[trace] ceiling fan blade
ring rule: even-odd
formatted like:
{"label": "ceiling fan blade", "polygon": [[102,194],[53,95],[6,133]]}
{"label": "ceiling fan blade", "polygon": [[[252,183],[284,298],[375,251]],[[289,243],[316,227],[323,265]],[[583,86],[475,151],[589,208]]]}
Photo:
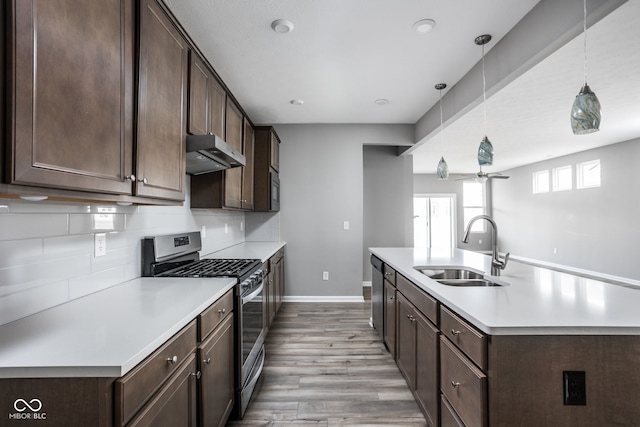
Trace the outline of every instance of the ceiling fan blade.
{"label": "ceiling fan blade", "polygon": [[511,178],[509,176],[501,175],[491,175],[487,178],[496,179],[507,179]]}

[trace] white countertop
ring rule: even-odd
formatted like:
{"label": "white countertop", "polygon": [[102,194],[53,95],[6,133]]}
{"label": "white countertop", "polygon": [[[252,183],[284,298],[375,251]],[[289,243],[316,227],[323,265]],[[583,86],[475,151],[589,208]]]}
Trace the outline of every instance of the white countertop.
{"label": "white countertop", "polygon": [[413,266],[464,266],[490,273],[490,256],[458,249],[435,249],[420,251],[413,248],[369,248],[371,252],[444,304],[486,333],[496,335],[640,335],[640,287],[627,287],[543,268],[511,260],[498,279],[509,285],[497,287],[458,287],[443,285],[417,271]]}
{"label": "white countertop", "polygon": [[259,259],[263,262],[267,261],[272,256],[280,249],[286,245],[286,242],[282,242],[244,242],[216,252],[202,256],[202,258],[214,258],[219,259],[223,258],[238,259]]}
{"label": "white countertop", "polygon": [[57,377],[119,377],[125,374],[154,351],[235,285],[235,278],[206,279],[194,278],[140,278],[100,291],[10,323],[0,327],[0,378]]}

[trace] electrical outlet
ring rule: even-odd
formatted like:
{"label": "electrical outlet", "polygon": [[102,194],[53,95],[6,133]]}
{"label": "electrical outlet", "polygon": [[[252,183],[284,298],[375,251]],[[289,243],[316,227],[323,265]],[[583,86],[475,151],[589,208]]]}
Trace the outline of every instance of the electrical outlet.
{"label": "electrical outlet", "polygon": [[201,235],[202,239],[206,238],[206,226],[203,225],[201,228]]}
{"label": "electrical outlet", "polygon": [[482,239],[479,239],[478,243],[481,245],[482,243]]}
{"label": "electrical outlet", "polygon": [[94,247],[94,251],[95,257],[100,257],[106,255],[106,233],[96,233],[94,239],[95,237],[94,243],[95,243]]}
{"label": "electrical outlet", "polygon": [[584,371],[563,371],[563,378],[564,405],[573,405],[586,406],[586,379]]}
{"label": "electrical outlet", "polygon": [[553,254],[557,254],[557,248],[553,248]]}
{"label": "electrical outlet", "polygon": [[343,229],[345,230],[349,230],[350,229],[350,225],[349,221],[344,221],[343,225]]}
{"label": "electrical outlet", "polygon": [[329,273],[328,271],[324,271],[322,274],[322,280],[324,281],[328,281],[329,279]]}
{"label": "electrical outlet", "polygon": [[228,234],[228,225],[229,224],[225,223],[224,228],[224,233],[227,234]]}

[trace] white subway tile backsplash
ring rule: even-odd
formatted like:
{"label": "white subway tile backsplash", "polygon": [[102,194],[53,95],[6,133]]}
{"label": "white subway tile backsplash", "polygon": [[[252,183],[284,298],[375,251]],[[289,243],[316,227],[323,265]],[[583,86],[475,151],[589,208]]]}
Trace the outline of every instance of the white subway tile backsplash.
{"label": "white subway tile backsplash", "polygon": [[63,303],[69,300],[68,293],[68,284],[66,280],[63,281],[48,283],[46,285],[27,289],[14,293],[0,297],[0,326],[17,319],[27,316]]}
{"label": "white subway tile backsplash", "polygon": [[[279,217],[275,214],[260,215],[220,210],[189,209],[188,200],[181,206],[127,206],[43,201],[33,202],[10,199],[0,199],[0,325],[65,302],[141,276],[141,239],[146,236],[200,230],[204,225],[206,229],[201,255],[205,255],[245,241],[245,235],[253,234],[252,240],[279,240]],[[95,232],[106,232],[106,256],[94,257],[94,236]]]}
{"label": "white subway tile backsplash", "polygon": [[73,278],[69,280],[69,295],[70,299],[78,298],[110,287],[121,283],[126,280],[125,269],[124,265],[117,265],[112,268],[98,271],[88,275]]}
{"label": "white subway tile backsplash", "polygon": [[48,214],[44,213],[36,214],[16,214],[12,213],[1,216],[2,225],[1,229],[0,240],[15,240],[66,235],[68,232],[68,215],[64,214]]}

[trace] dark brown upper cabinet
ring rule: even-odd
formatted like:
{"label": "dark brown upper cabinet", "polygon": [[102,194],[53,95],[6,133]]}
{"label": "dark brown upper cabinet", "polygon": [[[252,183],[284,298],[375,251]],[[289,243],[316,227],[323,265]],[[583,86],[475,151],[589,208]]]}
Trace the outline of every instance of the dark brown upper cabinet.
{"label": "dark brown upper cabinet", "polygon": [[254,158],[255,136],[255,131],[249,120],[245,116],[244,121],[244,131],[243,135],[244,143],[244,154],[247,162],[243,168],[242,179],[242,209],[245,210],[252,211],[254,207]]}
{"label": "dark brown upper cabinet", "polygon": [[7,67],[8,129],[5,183],[119,194],[132,194],[132,182],[126,179],[133,173],[133,86],[134,10],[133,1],[90,2],[37,0],[8,2]]}
{"label": "dark brown upper cabinet", "polygon": [[254,211],[266,212],[279,210],[280,193],[279,180],[279,148],[280,140],[274,128],[270,126],[257,126],[255,130],[254,171]]}
{"label": "dark brown upper cabinet", "polygon": [[189,108],[188,131],[191,135],[202,135],[212,133],[224,139],[225,138],[224,129],[226,106],[226,91],[204,63],[195,52],[191,51],[190,67],[189,74]]}
{"label": "dark brown upper cabinet", "polygon": [[[2,192],[9,194],[37,193],[65,200],[102,200],[170,204],[184,200],[185,180],[186,92],[188,61],[188,44],[155,0],[124,0],[105,2],[50,1],[46,0],[23,1],[13,0],[6,7],[6,68],[7,124]],[[134,103],[137,98],[137,121]]]}
{"label": "dark brown upper cabinet", "polygon": [[137,128],[136,191],[137,195],[157,198],[184,200],[186,178],[185,169],[188,61],[189,48],[185,40],[154,0],[142,0],[140,4],[139,23],[140,40],[139,53],[138,114]]}

